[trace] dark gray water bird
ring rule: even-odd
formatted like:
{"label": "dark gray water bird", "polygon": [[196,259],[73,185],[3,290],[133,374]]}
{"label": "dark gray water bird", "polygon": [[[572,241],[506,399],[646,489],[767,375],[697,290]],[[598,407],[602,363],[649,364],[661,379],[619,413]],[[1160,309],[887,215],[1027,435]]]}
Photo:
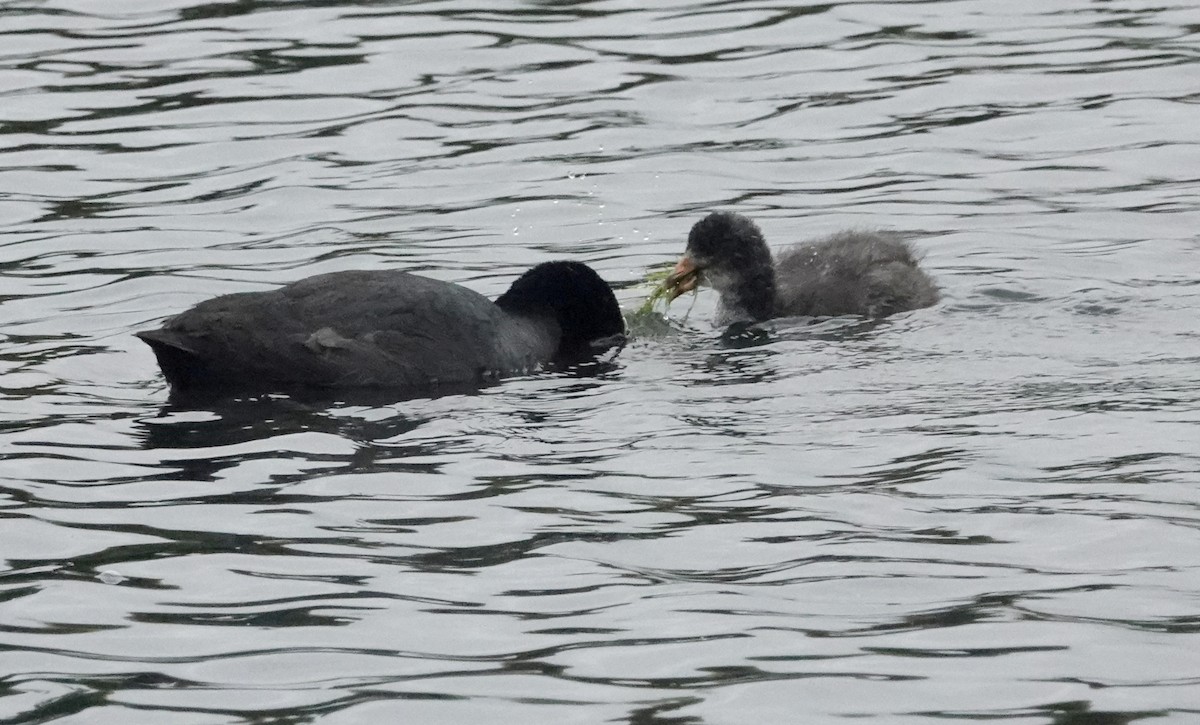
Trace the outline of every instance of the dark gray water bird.
{"label": "dark gray water bird", "polygon": [[229,294],[210,299],[166,321],[161,328],[136,334],[152,348],[173,391],[212,390],[264,390],[297,387],[375,387],[402,388],[487,383],[505,375],[529,371],[543,364],[578,362],[623,341],[624,320],[611,288],[587,265],[567,260],[538,264],[520,277],[494,302],[465,287],[400,271],[341,271],[309,277],[274,290]]}
{"label": "dark gray water bird", "polygon": [[758,226],[744,215],[728,212],[714,212],[697,222],[690,230],[686,251],[665,283],[669,300],[704,283],[714,288],[720,296],[717,324],[761,321],[777,317],[856,315],[878,317],[934,305],[940,296],[935,282],[918,266],[918,259],[908,243],[895,234],[879,231],[845,231],[817,241],[800,244],[781,251],[774,260]]}

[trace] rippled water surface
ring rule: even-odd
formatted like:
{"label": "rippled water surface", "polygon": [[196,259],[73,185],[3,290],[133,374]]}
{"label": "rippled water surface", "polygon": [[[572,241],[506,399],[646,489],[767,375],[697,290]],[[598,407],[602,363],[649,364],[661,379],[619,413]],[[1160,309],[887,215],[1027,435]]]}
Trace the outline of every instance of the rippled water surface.
{"label": "rippled water surface", "polygon": [[[15,723],[583,723],[980,722],[1086,724],[1200,722],[1200,7],[1191,0],[950,1],[805,4],[762,2],[236,2],[0,2],[0,721]],[[679,255],[690,224],[713,207],[751,214],[775,245],[851,227],[882,227],[910,235],[945,292],[941,305],[870,324],[850,319],[775,324],[766,338],[726,341],[711,325],[712,293],[674,303],[670,335],[643,329],[608,368],[530,375],[473,393],[421,399],[270,397],[173,406],[149,351],[131,335],[202,299],[344,268],[408,269],[497,295],[531,263],[568,256],[595,266],[630,310],[644,300],[646,271]]]}

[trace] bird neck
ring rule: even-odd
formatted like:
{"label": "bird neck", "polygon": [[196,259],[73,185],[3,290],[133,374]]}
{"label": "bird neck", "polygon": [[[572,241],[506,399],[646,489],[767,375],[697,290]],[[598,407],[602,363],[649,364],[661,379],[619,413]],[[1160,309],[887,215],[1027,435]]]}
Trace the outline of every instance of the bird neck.
{"label": "bird neck", "polygon": [[773,268],[769,267],[741,277],[722,294],[722,305],[724,310],[721,316],[724,322],[746,321],[755,322],[767,320],[774,316],[776,285]]}

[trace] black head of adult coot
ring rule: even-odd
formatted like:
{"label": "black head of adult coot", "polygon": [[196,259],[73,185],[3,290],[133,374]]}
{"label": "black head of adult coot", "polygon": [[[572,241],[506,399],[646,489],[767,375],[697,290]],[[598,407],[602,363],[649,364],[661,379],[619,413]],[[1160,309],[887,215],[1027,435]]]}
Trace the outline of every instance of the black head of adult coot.
{"label": "black head of adult coot", "polygon": [[421,388],[444,384],[482,384],[507,374],[529,371],[543,364],[577,362],[623,341],[624,320],[611,288],[587,265],[566,260],[539,264],[522,275],[495,303],[466,287],[398,271],[344,271],[313,276],[271,291],[228,294],[208,300],[167,321],[162,328],[136,334],[152,348],[174,393],[195,390],[263,390],[302,387]]}
{"label": "black head of adult coot", "polygon": [[936,284],[918,265],[917,257],[907,242],[893,234],[877,231],[845,231],[815,242],[803,243],[783,251],[775,262],[758,226],[744,215],[728,212],[714,212],[697,222],[690,231],[685,252],[666,283],[670,300],[704,283],[714,288],[720,296],[718,323],[725,324],[741,321],[758,322],[776,317],[856,315],[878,317],[933,305],[940,299]]}

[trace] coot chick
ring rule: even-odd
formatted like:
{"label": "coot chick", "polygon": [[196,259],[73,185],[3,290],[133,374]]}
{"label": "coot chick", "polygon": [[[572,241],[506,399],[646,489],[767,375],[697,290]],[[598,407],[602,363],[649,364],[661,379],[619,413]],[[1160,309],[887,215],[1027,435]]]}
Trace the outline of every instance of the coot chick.
{"label": "coot chick", "polygon": [[685,253],[665,283],[670,300],[704,283],[714,287],[720,296],[717,324],[745,321],[754,322],[785,316],[822,316],[855,315],[879,317],[936,304],[940,295],[934,282],[918,265],[917,258],[909,244],[895,234],[878,231],[844,231],[819,241],[804,243],[780,252],[774,261],[758,226],[745,216],[729,212],[713,212],[691,227]]}
{"label": "coot chick", "polygon": [[174,393],[198,390],[266,390],[302,387],[425,387],[443,384],[482,384],[506,374],[530,370],[541,364],[582,360],[623,340],[624,321],[612,289],[589,267],[579,262],[557,261],[539,264],[522,275],[494,302],[464,287],[399,271],[343,271],[313,276],[271,291],[227,294],[205,301],[167,321],[162,328],[136,334],[152,348]]}

